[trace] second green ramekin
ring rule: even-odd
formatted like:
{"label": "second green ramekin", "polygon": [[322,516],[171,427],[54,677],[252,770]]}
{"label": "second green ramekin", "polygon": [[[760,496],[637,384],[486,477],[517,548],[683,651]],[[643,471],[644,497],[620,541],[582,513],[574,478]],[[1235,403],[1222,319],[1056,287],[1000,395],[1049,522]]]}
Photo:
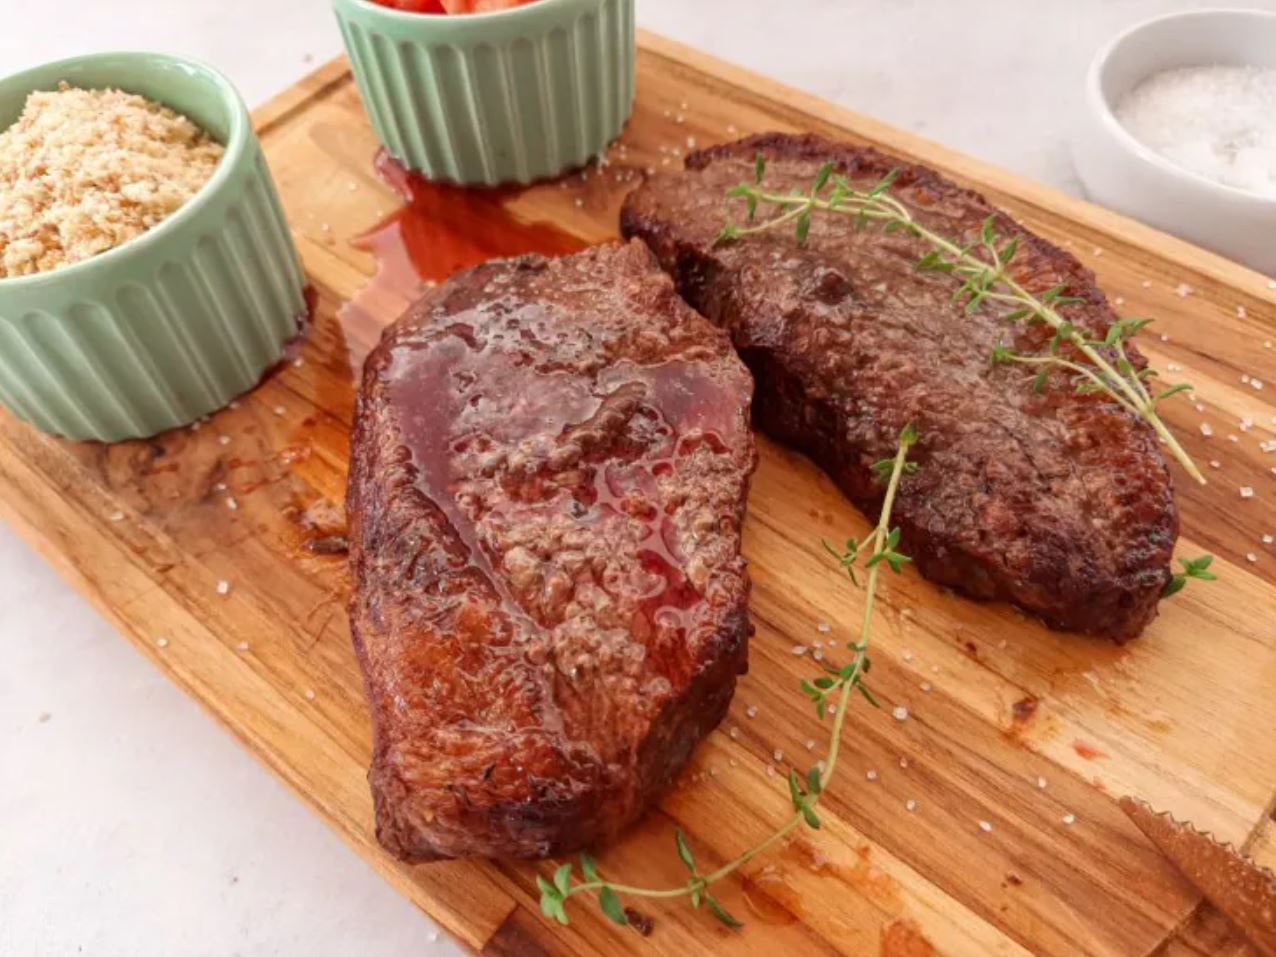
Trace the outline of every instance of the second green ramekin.
{"label": "second green ramekin", "polygon": [[151,231],[96,256],[42,274],[0,279],[0,401],[15,414],[44,431],[72,438],[110,441],[147,436],[194,421],[251,388],[281,356],[285,342],[297,334],[305,308],[301,266],[259,142],[241,98],[226,77],[200,63],[157,53],[101,53],[52,63],[0,80],[0,130],[17,119],[29,91],[56,89],[61,81],[85,88],[118,88],[147,97],[185,115],[225,145],[225,155],[201,191]]}
{"label": "second green ramekin", "polygon": [[541,0],[506,11],[458,16],[428,15],[398,11],[363,0],[334,0],[334,7],[362,100],[379,139],[395,159],[433,179],[469,185],[527,184],[585,164],[620,133],[633,108],[635,83],[634,0]]}

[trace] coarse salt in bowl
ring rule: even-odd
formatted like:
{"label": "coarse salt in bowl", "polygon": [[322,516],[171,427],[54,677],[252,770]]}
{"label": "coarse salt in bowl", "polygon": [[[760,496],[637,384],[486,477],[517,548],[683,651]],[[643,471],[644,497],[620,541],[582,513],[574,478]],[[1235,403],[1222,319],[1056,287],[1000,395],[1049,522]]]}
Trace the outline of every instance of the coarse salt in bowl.
{"label": "coarse salt in bowl", "polygon": [[1175,68],[1157,73],[1140,83],[1118,101],[1114,111],[1119,121],[1135,138],[1177,166],[1212,181],[1261,196],[1276,199],[1276,68],[1210,65]]}
{"label": "coarse salt in bowl", "polygon": [[[1207,145],[1220,138],[1222,116],[1204,117],[1177,130],[1164,121],[1168,110],[1186,105],[1208,111],[1212,102],[1238,88],[1238,76],[1276,68],[1276,13],[1251,10],[1206,10],[1169,15],[1138,24],[1116,38],[1096,56],[1087,75],[1085,105],[1073,141],[1073,161],[1090,197],[1097,202],[1179,236],[1269,275],[1276,274],[1276,196],[1263,195],[1261,157],[1243,152],[1247,144],[1240,141],[1234,163],[1209,155]],[[1253,132],[1254,145],[1260,146],[1265,124],[1260,121]],[[1263,94],[1247,89],[1249,97]]]}

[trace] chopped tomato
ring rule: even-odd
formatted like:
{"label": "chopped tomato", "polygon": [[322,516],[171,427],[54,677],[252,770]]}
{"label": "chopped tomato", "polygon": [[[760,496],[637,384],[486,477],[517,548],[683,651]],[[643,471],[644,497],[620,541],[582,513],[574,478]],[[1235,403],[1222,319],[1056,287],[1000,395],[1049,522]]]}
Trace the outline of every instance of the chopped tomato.
{"label": "chopped tomato", "polygon": [[465,14],[491,12],[514,8],[534,1],[532,0],[372,0],[380,5],[409,12],[432,14]]}
{"label": "chopped tomato", "polygon": [[411,12],[429,14],[443,14],[447,12],[440,0],[373,0],[378,4],[391,8]]}
{"label": "chopped tomato", "polygon": [[527,4],[533,0],[443,0],[444,5],[450,13],[478,13],[489,12],[513,8]]}

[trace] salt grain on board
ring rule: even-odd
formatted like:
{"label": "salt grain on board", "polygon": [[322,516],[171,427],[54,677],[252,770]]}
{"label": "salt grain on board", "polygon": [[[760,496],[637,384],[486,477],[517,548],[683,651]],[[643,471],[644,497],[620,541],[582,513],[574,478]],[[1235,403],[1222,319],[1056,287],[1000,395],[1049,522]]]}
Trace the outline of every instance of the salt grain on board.
{"label": "salt grain on board", "polygon": [[898,721],[902,722],[907,720],[909,716],[909,712],[906,706],[900,705],[894,708],[891,715]]}
{"label": "salt grain on board", "polygon": [[981,831],[987,833],[991,832],[993,828],[991,822],[987,821],[981,820],[978,825]]}

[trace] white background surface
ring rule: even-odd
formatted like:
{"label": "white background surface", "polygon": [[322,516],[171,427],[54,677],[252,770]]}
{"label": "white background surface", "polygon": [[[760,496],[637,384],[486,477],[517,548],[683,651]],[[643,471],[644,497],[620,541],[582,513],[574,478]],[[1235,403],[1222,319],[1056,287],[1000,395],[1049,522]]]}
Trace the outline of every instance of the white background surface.
{"label": "white background surface", "polygon": [[[280,785],[144,660],[6,528],[0,525],[0,954],[7,957],[77,954],[141,957],[156,955],[430,955],[459,953],[422,914],[401,899]],[[1075,192],[1065,143],[1072,110],[1078,105],[1083,72],[1092,53],[1121,27],[1154,14],[1212,4],[1166,0],[638,0],[641,24],[813,92]],[[0,73],[67,55],[111,48],[155,48],[197,56],[224,69],[254,105],[339,51],[339,41],[326,0],[0,0]],[[1250,0],[1248,5],[1276,10],[1276,0]]]}

